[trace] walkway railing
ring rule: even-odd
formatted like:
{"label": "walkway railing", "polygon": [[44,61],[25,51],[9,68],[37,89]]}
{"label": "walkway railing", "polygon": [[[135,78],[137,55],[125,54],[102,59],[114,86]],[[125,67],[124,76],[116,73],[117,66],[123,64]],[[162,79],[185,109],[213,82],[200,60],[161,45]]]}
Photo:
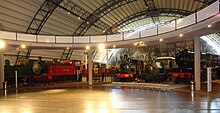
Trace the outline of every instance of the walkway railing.
{"label": "walkway railing", "polygon": [[175,20],[166,24],[162,26],[157,27],[141,31],[134,32],[130,32],[118,34],[109,35],[89,36],[57,36],[39,35],[35,35],[19,33],[0,31],[0,39],[3,39],[9,41],[23,41],[27,43],[33,42],[36,43],[41,43],[60,44],[83,44],[102,43],[109,43],[121,41],[125,41],[138,39],[145,38],[170,32],[184,28],[198,23],[208,19],[219,14],[219,9],[220,11],[219,5],[219,1],[214,2],[214,3],[203,9],[184,18]]}

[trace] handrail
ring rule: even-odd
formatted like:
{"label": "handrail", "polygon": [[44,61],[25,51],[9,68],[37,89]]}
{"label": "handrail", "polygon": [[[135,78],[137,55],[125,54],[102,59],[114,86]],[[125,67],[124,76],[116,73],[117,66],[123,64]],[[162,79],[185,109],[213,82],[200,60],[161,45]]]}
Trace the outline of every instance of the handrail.
{"label": "handrail", "polygon": [[28,43],[43,43],[55,45],[56,44],[64,44],[62,45],[69,44],[73,44],[71,45],[78,44],[86,44],[107,43],[112,43],[120,41],[126,41],[138,39],[148,38],[157,35],[159,35],[182,29],[199,23],[204,21],[219,14],[220,10],[219,5],[220,1],[216,1],[216,2],[197,12],[185,17],[181,19],[177,19],[169,23],[153,28],[141,31],[131,32],[126,32],[119,34],[108,35],[88,36],[67,36],[37,35],[26,34],[14,32],[0,31],[0,39],[3,39],[7,41],[12,41]]}

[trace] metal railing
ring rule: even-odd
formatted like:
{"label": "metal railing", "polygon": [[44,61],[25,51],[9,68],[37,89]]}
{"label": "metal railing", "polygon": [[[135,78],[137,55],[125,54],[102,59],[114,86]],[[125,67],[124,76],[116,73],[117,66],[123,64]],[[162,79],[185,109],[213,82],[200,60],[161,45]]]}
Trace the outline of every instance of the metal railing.
{"label": "metal railing", "polygon": [[153,36],[171,32],[173,31],[182,29],[196,24],[206,20],[219,14],[219,1],[217,1],[202,10],[201,10],[188,16],[181,19],[176,19],[161,26],[158,26],[154,28],[148,29],[142,31],[126,32],[119,34],[108,35],[90,36],[59,36],[35,35],[19,33],[0,31],[0,39],[3,39],[9,41],[15,41],[20,42],[18,41],[29,43],[39,43],[60,44],[82,44],[103,43],[110,43],[120,41],[127,41],[137,39],[141,39],[151,37]]}

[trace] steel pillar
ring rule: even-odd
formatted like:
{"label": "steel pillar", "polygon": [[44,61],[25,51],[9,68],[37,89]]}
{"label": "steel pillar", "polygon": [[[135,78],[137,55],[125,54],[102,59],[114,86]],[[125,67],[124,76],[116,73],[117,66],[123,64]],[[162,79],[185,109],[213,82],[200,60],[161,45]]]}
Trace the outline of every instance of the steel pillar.
{"label": "steel pillar", "polygon": [[201,71],[200,60],[200,54],[201,56],[200,51],[201,47],[200,42],[200,37],[195,37],[194,40],[194,52],[195,50],[194,59],[194,74],[195,86],[195,90],[201,90],[201,82],[200,75],[201,77],[200,73]]}
{"label": "steel pillar", "polygon": [[108,55],[109,57],[108,53],[108,49],[106,49],[106,69],[108,69],[109,62],[108,64],[109,60],[108,62]]}
{"label": "steel pillar", "polygon": [[4,51],[0,50],[0,89],[3,89],[3,82],[5,81],[4,74],[4,57],[3,52]]}
{"label": "steel pillar", "polygon": [[92,76],[93,65],[93,61],[92,52],[93,54],[92,50],[88,50],[88,59],[89,63],[87,64],[89,64],[88,68],[89,80],[89,85],[90,85],[94,84],[92,82],[93,79],[92,78],[93,74]]}

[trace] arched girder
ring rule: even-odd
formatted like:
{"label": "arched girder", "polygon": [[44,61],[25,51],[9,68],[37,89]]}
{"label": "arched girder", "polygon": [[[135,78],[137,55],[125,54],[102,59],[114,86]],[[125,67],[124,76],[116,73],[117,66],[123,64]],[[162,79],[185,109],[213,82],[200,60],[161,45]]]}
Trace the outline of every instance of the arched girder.
{"label": "arched girder", "polygon": [[109,27],[109,25],[101,21],[100,18],[103,17],[103,16],[117,8],[118,8],[124,5],[132,2],[136,1],[138,0],[110,0],[110,1],[103,5],[87,17],[85,21],[80,25],[74,33],[73,35],[77,36],[84,35],[90,27],[94,25],[97,26],[101,27],[102,29],[103,30],[104,30]]}
{"label": "arched girder", "polygon": [[195,12],[200,10],[209,5],[216,1],[217,0],[192,0],[195,1],[202,3],[203,3],[202,7],[197,7],[195,11]]}
{"label": "arched girder", "polygon": [[216,1],[217,0],[193,0],[199,2],[200,2],[204,4],[208,5]]}
{"label": "arched girder", "polygon": [[63,2],[59,4],[59,6],[61,9],[66,11],[70,13],[75,16],[79,17],[80,19],[84,20],[91,14],[89,12],[75,3],[71,0],[63,0]]}
{"label": "arched girder", "polygon": [[[38,10],[37,12],[30,23],[26,31],[26,33],[28,33],[38,35],[46,22],[50,16],[53,12],[63,0],[45,0]],[[19,51],[18,51],[15,64],[17,64],[19,59],[29,59],[29,57],[31,53],[32,49],[30,48],[26,50],[19,49]],[[20,54],[22,51],[25,55],[25,57],[20,55]]]}
{"label": "arched girder", "polygon": [[[117,31],[119,29],[135,21],[137,21],[143,19],[147,17],[157,17],[163,15],[167,16],[172,16],[170,15],[171,13],[173,18],[174,17],[181,17],[186,16],[192,13],[192,12],[184,10],[179,9],[165,8],[159,8],[155,9],[151,9],[151,11],[148,10],[148,9],[138,13],[132,15],[128,17],[121,20],[115,24],[110,28],[109,27],[108,32],[112,32],[113,33]],[[152,13],[153,12],[155,13]]]}
{"label": "arched girder", "polygon": [[[151,11],[154,11],[151,9],[156,9],[155,5],[153,0],[144,0],[146,6],[149,13],[152,15],[155,13]],[[156,24],[156,22],[159,22],[159,17],[157,16],[151,16],[153,23]]]}
{"label": "arched girder", "polygon": [[[75,3],[71,0],[63,0],[63,2],[62,2],[59,4],[58,4],[62,11],[63,10],[64,10],[73,15],[84,21],[85,21],[85,20],[90,14],[89,12]],[[70,49],[72,50],[67,49],[69,50],[65,49],[62,54],[61,56],[61,60],[67,60],[65,59],[69,60],[70,59],[72,55],[74,50]],[[98,26],[97,28],[99,28]]]}
{"label": "arched girder", "polygon": [[53,12],[63,0],[45,0],[44,2],[39,9],[33,18],[30,24],[27,29],[26,33],[28,33],[38,35],[46,22],[50,16]]}

